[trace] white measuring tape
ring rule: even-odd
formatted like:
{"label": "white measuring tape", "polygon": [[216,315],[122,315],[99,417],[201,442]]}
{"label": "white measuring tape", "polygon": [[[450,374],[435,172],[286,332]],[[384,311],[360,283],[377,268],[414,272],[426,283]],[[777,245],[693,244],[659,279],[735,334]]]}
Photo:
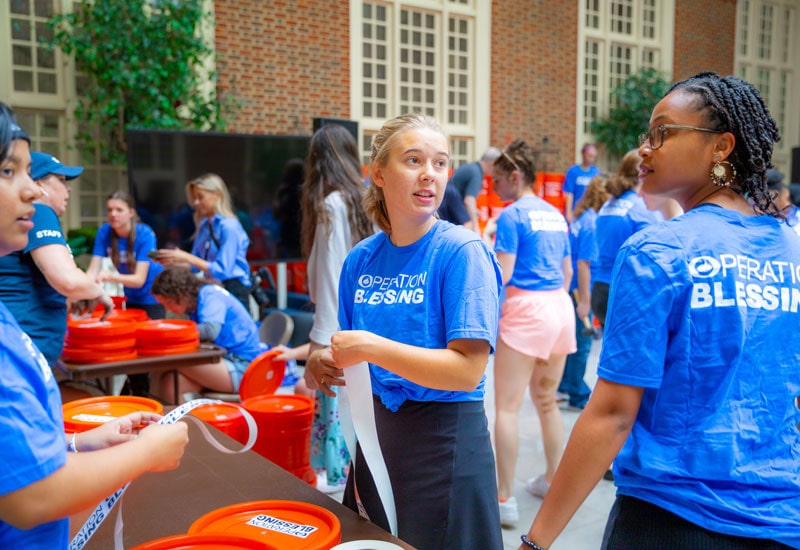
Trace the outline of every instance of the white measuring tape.
{"label": "white measuring tape", "polygon": [[[249,451],[257,440],[257,428],[256,423],[250,413],[236,403],[225,403],[219,400],[205,399],[197,399],[178,406],[160,419],[159,424],[172,424],[184,418],[191,419],[198,425],[206,440],[215,448],[223,453],[234,454],[243,453]],[[233,450],[227,448],[214,438],[203,421],[193,416],[185,417],[190,411],[202,405],[223,403],[239,407],[247,423],[249,430],[249,436],[247,441],[241,449]],[[112,510],[130,484],[128,483],[100,503],[69,544],[69,550],[81,550]],[[115,549],[123,550],[123,523],[120,502],[115,527]]]}

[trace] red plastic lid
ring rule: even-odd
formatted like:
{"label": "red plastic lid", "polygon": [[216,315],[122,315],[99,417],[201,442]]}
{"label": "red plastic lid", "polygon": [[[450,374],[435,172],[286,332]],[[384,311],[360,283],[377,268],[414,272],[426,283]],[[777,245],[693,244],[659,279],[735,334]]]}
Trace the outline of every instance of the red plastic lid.
{"label": "red plastic lid", "polygon": [[100,321],[96,318],[88,318],[68,321],[67,334],[69,338],[82,339],[103,339],[111,337],[135,337],[138,323],[123,321]]}
{"label": "red plastic lid", "polygon": [[143,356],[176,355],[196,352],[199,346],[199,339],[195,339],[194,341],[187,343],[180,343],[173,345],[159,345],[147,346],[139,345],[138,350],[138,355]]}
{"label": "red plastic lid", "polygon": [[250,398],[246,400],[242,403],[246,410],[251,412],[268,414],[295,415],[313,413],[314,407],[314,400],[307,396],[291,394],[281,394],[277,395],[263,395]]}
{"label": "red plastic lid", "polygon": [[213,550],[235,549],[260,550],[279,550],[277,546],[268,545],[253,539],[232,535],[208,533],[210,534],[180,535],[166,537],[141,544],[134,547],[129,550],[188,550],[192,549]]}
{"label": "red plastic lid", "polygon": [[341,541],[341,529],[339,520],[332,512],[319,506],[302,502],[283,500],[265,500],[236,504],[215,510],[197,519],[188,530],[188,534],[207,533],[224,533],[250,538],[282,550],[323,550],[332,548]]}
{"label": "red plastic lid", "polygon": [[136,359],[138,356],[136,349],[132,348],[123,349],[116,351],[100,349],[84,348],[64,347],[61,354],[61,359],[69,363],[92,364],[106,363],[122,361],[128,361]]}
{"label": "red plastic lid", "polygon": [[68,402],[62,405],[62,409],[64,420],[65,432],[81,432],[95,427],[100,424],[131,413],[142,411],[163,414],[163,407],[157,400],[135,396],[103,396],[99,397],[86,398]]}
{"label": "red plastic lid", "polygon": [[190,414],[210,423],[217,422],[225,422],[232,421],[238,418],[243,418],[243,414],[239,406],[228,403],[211,403],[196,407],[190,411]]}
{"label": "red plastic lid", "polygon": [[282,353],[278,350],[273,349],[264,352],[257,356],[248,366],[241,380],[239,391],[239,395],[242,401],[249,398],[261,395],[273,394],[280,386],[284,378],[286,362],[282,360],[274,360],[274,357]]}
{"label": "red plastic lid", "polygon": [[131,352],[136,346],[136,339],[128,337],[116,338],[112,338],[101,340],[75,339],[68,336],[65,340],[65,345],[72,349],[108,350],[112,352],[116,351],[120,352],[124,351]]}

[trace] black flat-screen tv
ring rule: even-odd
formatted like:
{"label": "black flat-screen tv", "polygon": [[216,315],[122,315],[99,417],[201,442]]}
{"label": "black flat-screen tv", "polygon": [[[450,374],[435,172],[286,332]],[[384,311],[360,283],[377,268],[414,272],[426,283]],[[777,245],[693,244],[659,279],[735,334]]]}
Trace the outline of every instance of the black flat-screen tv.
{"label": "black flat-screen tv", "polygon": [[300,246],[300,188],[304,163],[311,136],[285,136],[204,132],[128,129],[126,134],[129,185],[142,221],[152,227],[156,234],[159,247],[178,247],[189,250],[194,229],[193,212],[186,200],[185,183],[210,171],[221,176],[229,189],[238,217],[251,239],[247,260],[256,265],[281,261],[302,261]]}

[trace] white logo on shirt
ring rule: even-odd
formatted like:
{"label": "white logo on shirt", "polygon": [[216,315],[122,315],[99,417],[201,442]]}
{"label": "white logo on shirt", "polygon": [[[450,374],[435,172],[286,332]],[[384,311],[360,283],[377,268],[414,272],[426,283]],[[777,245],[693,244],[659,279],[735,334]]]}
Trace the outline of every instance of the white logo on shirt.
{"label": "white logo on shirt", "polygon": [[356,289],[354,303],[365,303],[371,305],[400,303],[409,304],[418,304],[423,302],[425,298],[425,288],[427,277],[427,272],[412,275],[400,274],[390,277],[366,274],[359,276],[357,284],[360,288]]}
{"label": "white logo on shirt", "polygon": [[690,276],[708,281],[695,282],[692,289],[691,306],[694,310],[710,307],[746,307],[754,309],[777,310],[796,313],[800,310],[800,266],[786,261],[764,261],[744,255],[724,254],[717,258],[706,256],[694,257],[689,263]]}
{"label": "white logo on shirt", "polygon": [[42,238],[49,237],[62,238],[62,232],[55,230],[46,229],[42,230],[36,232],[36,237],[41,239]]}
{"label": "white logo on shirt", "polygon": [[569,231],[565,218],[559,212],[541,211],[534,211],[527,212],[532,231],[542,231],[561,232],[565,233]]}
{"label": "white logo on shirt", "polygon": [[23,332],[22,335],[22,341],[28,351],[33,359],[39,367],[42,373],[43,378],[45,382],[48,382],[52,376],[52,371],[44,357],[28,335]]}

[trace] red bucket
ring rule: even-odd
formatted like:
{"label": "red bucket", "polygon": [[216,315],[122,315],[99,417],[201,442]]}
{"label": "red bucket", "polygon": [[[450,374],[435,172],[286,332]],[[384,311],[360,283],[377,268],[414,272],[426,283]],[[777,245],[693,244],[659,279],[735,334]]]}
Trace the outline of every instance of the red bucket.
{"label": "red bucket", "polygon": [[307,396],[279,394],[281,395],[265,395],[249,398],[243,402],[243,406],[253,417],[258,427],[258,435],[253,450],[257,452],[269,460],[287,470],[300,470],[310,465],[310,451],[311,431],[314,414],[314,400]]}
{"label": "red bucket", "polygon": [[247,442],[249,435],[249,429],[243,414],[238,406],[232,404],[222,403],[216,403],[199,406],[191,411],[191,414],[199,418],[205,422],[213,426],[237,441],[243,444]]}

